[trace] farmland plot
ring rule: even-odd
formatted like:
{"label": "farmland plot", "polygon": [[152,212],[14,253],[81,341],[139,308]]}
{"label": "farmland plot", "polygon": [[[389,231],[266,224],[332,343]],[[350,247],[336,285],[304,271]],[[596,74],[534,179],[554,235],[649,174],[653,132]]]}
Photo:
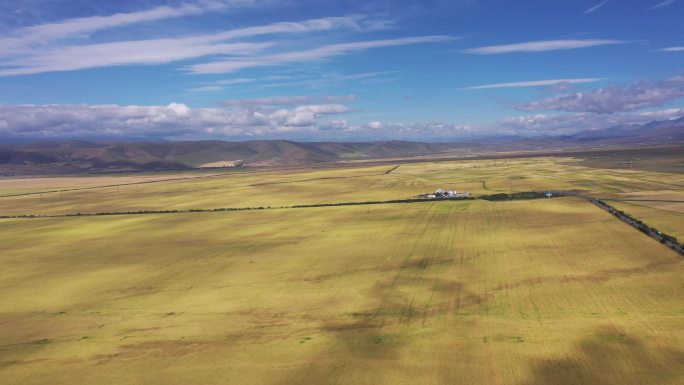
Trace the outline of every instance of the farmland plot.
{"label": "farmland plot", "polygon": [[550,200],[507,202],[450,202],[193,214],[1,220],[0,230],[0,378],[11,384],[135,383],[156,384],[364,384],[636,384],[680,384],[684,368],[684,259],[588,203],[572,197]]}

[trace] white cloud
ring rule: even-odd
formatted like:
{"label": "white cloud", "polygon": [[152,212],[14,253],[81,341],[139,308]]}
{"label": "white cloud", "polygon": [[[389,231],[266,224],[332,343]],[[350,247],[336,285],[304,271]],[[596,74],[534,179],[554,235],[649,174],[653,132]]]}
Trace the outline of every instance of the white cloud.
{"label": "white cloud", "polygon": [[684,108],[673,108],[664,110],[635,113],[623,113],[608,115],[598,115],[590,113],[556,114],[543,114],[509,117],[499,122],[499,126],[506,128],[519,135],[564,135],[586,130],[595,130],[624,125],[645,124],[654,121],[678,119],[684,115]]}
{"label": "white cloud", "polygon": [[649,10],[654,10],[666,7],[676,2],[678,0],[666,0],[656,4],[649,8]]}
{"label": "white cloud", "polygon": [[293,51],[269,55],[257,56],[245,59],[240,59],[220,60],[192,65],[186,68],[192,73],[199,74],[205,74],[228,73],[249,68],[272,66],[296,62],[304,62],[323,59],[335,56],[376,48],[451,41],[455,39],[454,37],[438,35],[439,36],[423,36],[381,40],[363,41],[358,42],[333,44],[307,50]]}
{"label": "white cloud", "polygon": [[591,47],[621,44],[626,43],[625,41],[604,39],[575,39],[573,40],[557,40],[535,41],[511,44],[487,46],[464,50],[463,52],[470,54],[486,55],[521,52],[538,52],[586,48]]}
{"label": "white cloud", "polygon": [[324,125],[323,129],[341,130],[345,130],[348,128],[349,124],[347,120],[342,119],[338,119],[336,120],[332,120],[328,122]]}
{"label": "white cloud", "polygon": [[650,111],[641,112],[637,115],[644,118],[650,120],[670,120],[679,118],[684,116],[684,108],[672,108],[668,109],[654,111]]}
{"label": "white cloud", "polygon": [[499,83],[475,86],[464,88],[461,90],[476,90],[487,89],[510,88],[531,87],[548,86],[552,86],[566,84],[573,84],[590,83],[605,80],[605,78],[573,78],[569,79],[553,79],[532,81]]}
{"label": "white cloud", "polygon": [[217,85],[210,85],[208,86],[203,86],[195,87],[187,89],[188,92],[197,93],[207,93],[220,91],[224,89],[224,87]]}
{"label": "white cloud", "polygon": [[324,115],[334,115],[349,112],[349,108],[346,106],[338,104],[331,104],[327,105],[311,105],[298,107],[290,113],[286,121],[286,126],[301,127],[314,126],[316,123],[319,116]]}
{"label": "white cloud", "polygon": [[[399,71],[380,71],[376,72],[354,73],[349,74],[331,73],[316,73],[315,75],[277,76],[270,76],[258,78],[253,78],[248,81],[241,80],[233,82],[229,80],[229,85],[234,85],[244,83],[250,83],[249,89],[260,88],[302,87],[311,88],[321,88],[328,87],[349,82],[358,82],[361,84],[367,84],[377,81],[387,81],[393,79],[386,76],[391,75],[399,74]],[[216,83],[222,84],[223,80]]]}
{"label": "white cloud", "polygon": [[222,106],[229,107],[261,107],[282,106],[308,104],[347,104],[355,101],[355,95],[327,95],[325,96],[282,96],[261,98],[249,99],[235,99],[225,100],[220,103]]}
{"label": "white cloud", "polygon": [[453,140],[463,140],[485,135],[490,135],[496,132],[501,132],[502,129],[497,127],[475,127],[444,122],[387,123],[376,121],[372,121],[359,125],[348,125],[341,131],[356,140],[363,139],[367,140],[380,139],[397,139],[430,142],[438,140],[444,141]]}
{"label": "white cloud", "polygon": [[216,84],[221,85],[227,85],[242,84],[255,82],[259,80],[260,79],[252,78],[236,78],[234,79],[227,79],[216,81]]}
{"label": "white cloud", "polygon": [[191,112],[190,108],[186,105],[181,103],[176,103],[174,102],[169,104],[166,108],[171,111],[178,117],[187,117],[189,116]]}
{"label": "white cloud", "polygon": [[199,44],[188,41],[180,41],[176,39],[156,39],[158,40],[136,41],[108,43],[67,47],[40,52],[14,60],[6,60],[4,64],[6,68],[0,68],[0,76],[35,74],[47,72],[64,71],[132,64],[162,64],[182,60],[217,54],[232,55],[245,55],[254,53],[268,47],[269,43]]}
{"label": "white cloud", "polygon": [[317,130],[320,117],[342,115],[351,110],[343,104],[311,104],[288,108],[243,107],[237,108],[191,108],[182,103],[172,103],[166,106],[75,105],[0,105],[0,128],[6,137],[48,138],[129,137],[160,138],[217,136],[222,137],[252,137]]}
{"label": "white cloud", "polygon": [[397,139],[423,141],[469,140],[494,135],[522,135],[526,136],[570,134],[582,130],[604,128],[628,124],[643,124],[655,120],[675,119],[684,116],[684,108],[673,108],[656,111],[602,115],[587,113],[557,114],[539,114],[511,117],[490,125],[474,126],[437,121],[427,122],[399,123],[372,121],[361,124],[353,124],[337,117],[350,112],[350,108],[342,104],[308,104],[290,108],[245,107],[235,108],[191,108],[181,103],[172,103],[164,106],[72,105],[0,105],[0,131],[5,138],[59,139],[70,138],[112,138],[181,139],[216,138],[223,139],[272,138],[306,139],[310,140],[339,139],[369,140],[374,139]]}
{"label": "white cloud", "polygon": [[590,91],[561,94],[540,100],[522,104],[517,107],[521,110],[527,111],[550,110],[572,112],[587,112],[599,114],[610,114],[618,112],[631,111],[651,107],[657,107],[680,98],[684,97],[684,77],[679,76],[670,79],[658,81],[642,81],[633,83],[626,86],[610,86]]}
{"label": "white cloud", "polygon": [[367,124],[367,127],[374,130],[381,129],[383,126],[382,122],[378,121],[372,121]]}
{"label": "white cloud", "polygon": [[310,100],[310,96],[286,96],[282,97],[273,97],[250,99],[235,99],[222,101],[220,104],[224,106],[255,107],[279,106],[288,105],[292,105],[306,103]]}
{"label": "white cloud", "polygon": [[96,16],[68,19],[62,21],[31,26],[19,29],[0,39],[0,53],[26,49],[30,45],[42,44],[63,39],[82,36],[94,32],[133,24],[156,21],[173,18],[177,18],[211,11],[221,8],[253,6],[260,5],[266,1],[248,0],[241,0],[225,1],[201,1],[193,3],[189,2],[177,7],[163,6],[136,12],[120,13],[103,16]]}
{"label": "white cloud", "polygon": [[607,1],[603,1],[589,8],[582,13],[584,14],[590,14],[596,11],[604,6],[609,2]]}
{"label": "white cloud", "polygon": [[684,46],[675,46],[673,47],[668,47],[660,50],[663,52],[684,52]]}
{"label": "white cloud", "polygon": [[[262,50],[276,44],[269,42],[247,42],[225,43],[233,39],[273,34],[306,33],[342,28],[363,29],[368,20],[360,17],[327,17],[329,18],[307,20],[299,23],[283,22],[260,26],[237,29],[213,34],[176,38],[153,39],[67,46],[44,49],[33,49],[10,53],[0,61],[0,76],[34,74],[46,72],[74,70],[132,64],[161,64],[213,55],[230,55],[234,56],[253,55]],[[0,52],[0,60],[4,57]]]}
{"label": "white cloud", "polygon": [[[357,82],[360,84],[369,84],[375,82],[388,81],[396,79],[386,76],[398,74],[400,71],[379,71],[377,72],[353,73],[349,74],[327,73],[265,76],[257,78],[242,78],[224,79],[209,83],[200,83],[198,86],[187,89],[188,92],[215,92],[227,89],[233,90],[240,89],[249,90],[274,88],[291,87],[302,87],[315,89],[329,87],[349,82]],[[353,101],[353,96],[343,96],[342,102],[347,103]]]}
{"label": "white cloud", "polygon": [[365,79],[381,77],[387,75],[395,75],[401,71],[379,71],[377,72],[370,72],[351,74],[344,75],[334,74],[326,77],[330,80],[361,80]]}

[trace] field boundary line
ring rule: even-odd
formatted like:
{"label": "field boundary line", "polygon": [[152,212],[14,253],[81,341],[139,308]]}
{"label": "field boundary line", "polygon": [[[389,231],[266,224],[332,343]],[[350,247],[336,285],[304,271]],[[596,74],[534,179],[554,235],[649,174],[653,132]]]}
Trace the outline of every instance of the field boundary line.
{"label": "field boundary line", "polygon": [[587,196],[581,196],[594,205],[611,214],[621,221],[640,231],[649,237],[656,240],[664,246],[681,255],[684,256],[684,245],[679,243],[679,241],[674,237],[664,233],[653,227],[649,226],[640,220],[635,218],[628,214],[608,204],[604,201],[600,199]]}
{"label": "field boundary line", "polygon": [[[73,213],[51,214],[30,214],[0,215],[0,219],[16,219],[49,218],[77,217],[88,216],[110,216],[133,215],[173,214],[192,213],[203,213],[237,211],[273,210],[276,209],[294,209],[328,207],[372,205],[391,204],[404,204],[433,202],[482,200],[489,201],[510,201],[540,199],[544,197],[544,193],[536,192],[519,192],[521,193],[487,195],[476,197],[475,196],[431,199],[417,198],[388,200],[382,201],[364,201],[338,202],[311,204],[304,204],[277,206],[228,207],[224,208],[187,209],[153,210],[155,209],[128,211],[94,212],[86,213],[77,212]],[[558,194],[554,197],[560,197],[565,196],[562,194]]]}

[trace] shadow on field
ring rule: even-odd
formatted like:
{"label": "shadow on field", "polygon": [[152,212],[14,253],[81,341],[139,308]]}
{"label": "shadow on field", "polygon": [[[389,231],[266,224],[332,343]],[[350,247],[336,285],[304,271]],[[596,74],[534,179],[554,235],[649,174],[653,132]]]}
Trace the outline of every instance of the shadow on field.
{"label": "shadow on field", "polygon": [[400,360],[400,353],[406,345],[406,340],[396,330],[392,333],[378,325],[362,321],[355,324],[339,325],[327,325],[322,328],[333,339],[326,342],[326,348],[306,361],[307,363],[285,373],[274,383],[283,385],[298,384],[330,384],[343,382],[348,383],[369,383],[378,375],[382,376],[382,372],[391,370],[393,363]]}
{"label": "shadow on field", "polygon": [[[414,348],[413,344],[420,334],[421,324],[432,317],[449,313],[455,313],[478,306],[483,302],[483,298],[469,291],[466,284],[453,280],[448,280],[424,274],[427,269],[443,267],[453,263],[453,259],[419,258],[405,261],[398,269],[397,274],[377,282],[368,295],[377,300],[376,306],[357,312],[342,314],[337,318],[324,321],[319,329],[331,340],[325,341],[325,348],[312,357],[309,363],[295,368],[278,380],[276,384],[384,383],[397,376],[398,364],[411,366],[406,360],[406,353]],[[464,319],[461,324],[472,322]]]}
{"label": "shadow on field", "polygon": [[579,384],[598,385],[631,384],[680,385],[684,377],[684,350],[665,347],[655,347],[610,326],[606,326],[599,329],[579,342],[570,356],[564,358],[540,360],[533,365],[531,378],[520,385],[575,385]]}
{"label": "shadow on field", "polygon": [[616,268],[599,270],[585,274],[555,276],[537,277],[523,280],[515,282],[511,282],[499,285],[492,290],[496,292],[503,290],[508,290],[520,287],[546,283],[590,282],[604,282],[612,280],[625,278],[636,275],[659,271],[670,266],[675,266],[682,262],[677,256],[673,258],[666,255],[657,260],[648,263],[644,265],[625,268]]}

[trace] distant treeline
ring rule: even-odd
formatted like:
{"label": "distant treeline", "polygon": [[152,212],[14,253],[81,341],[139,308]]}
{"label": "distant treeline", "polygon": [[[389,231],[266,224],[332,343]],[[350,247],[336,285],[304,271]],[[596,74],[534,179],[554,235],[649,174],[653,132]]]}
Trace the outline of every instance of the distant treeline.
{"label": "distant treeline", "polygon": [[[273,209],[289,209],[364,205],[394,204],[409,203],[419,203],[439,201],[463,201],[481,199],[489,201],[497,201],[518,200],[546,198],[545,193],[539,192],[518,192],[509,194],[502,193],[477,197],[446,197],[427,199],[421,198],[401,199],[378,201],[360,201],[329,203],[307,204],[274,207],[268,206],[262,206],[230,208],[191,209],[185,210],[147,210],[127,211],[84,213],[44,214],[0,215],[0,219],[27,218],[44,218],[67,217],[92,216],[144,215],[149,214],[163,214],[196,213],[225,212],[234,211],[247,211]],[[562,195],[554,193],[554,197]]]}
{"label": "distant treeline", "polygon": [[680,243],[677,238],[661,231],[654,227],[650,226],[642,221],[621,210],[619,210],[600,199],[595,198],[591,200],[596,204],[603,207],[613,215],[629,223],[634,227],[645,234],[654,237],[664,244],[669,243],[672,245],[672,249],[680,253],[684,254],[684,243]]}
{"label": "distant treeline", "polygon": [[[545,193],[537,192],[519,192],[508,194],[502,193],[482,196],[478,198],[470,196],[468,197],[447,197],[427,199],[421,198],[401,199],[378,201],[360,201],[329,203],[309,204],[292,205],[288,206],[262,206],[231,208],[189,209],[185,210],[148,210],[82,213],[48,214],[31,214],[9,215],[0,215],[0,219],[27,218],[45,218],[68,217],[91,216],[145,215],[154,214],[202,213],[238,211],[247,211],[273,209],[289,209],[364,205],[396,204],[407,203],[419,203],[439,201],[464,201],[480,199],[491,201],[522,200],[527,199],[537,199],[546,197]],[[554,193],[554,197],[562,195]]]}
{"label": "distant treeline", "polygon": [[[148,210],[126,211],[107,212],[85,213],[47,214],[36,214],[4,215],[0,216],[0,219],[35,218],[48,218],[69,217],[92,216],[109,216],[132,215],[168,214],[191,213],[205,213],[218,212],[241,211],[267,210],[270,209],[290,209],[343,206],[366,205],[393,204],[406,203],[415,203],[430,202],[435,200],[418,199],[402,199],[382,201],[368,201],[348,202],[308,204],[285,206],[257,206],[251,207],[229,208],[194,209],[182,210]],[[476,198],[468,197],[446,198],[436,200],[473,200]]]}
{"label": "distant treeline", "polygon": [[108,216],[131,215],[169,214],[190,213],[224,212],[227,211],[245,211],[271,209],[271,207],[258,206],[256,207],[228,208],[198,209],[180,210],[148,210],[126,211],[107,212],[85,213],[46,214],[33,214],[11,215],[6,215],[0,216],[0,219],[31,218],[51,218],[93,216]]}
{"label": "distant treeline", "polygon": [[[545,192],[529,191],[531,192],[500,193],[480,196],[479,198],[484,200],[491,201],[521,200],[534,199],[546,198],[547,197]],[[553,193],[553,197],[558,197],[563,194]]]}

